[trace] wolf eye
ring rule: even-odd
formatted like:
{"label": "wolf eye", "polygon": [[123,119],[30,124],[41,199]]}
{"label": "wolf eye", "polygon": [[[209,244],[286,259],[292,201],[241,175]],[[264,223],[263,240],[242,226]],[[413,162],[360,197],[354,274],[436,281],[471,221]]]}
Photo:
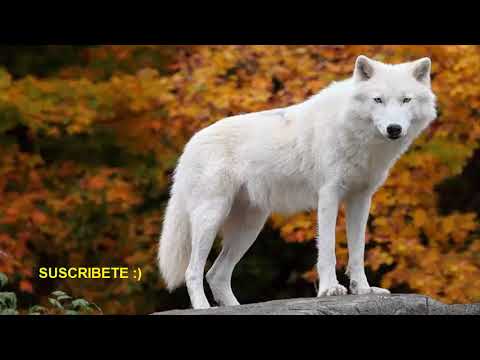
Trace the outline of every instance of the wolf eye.
{"label": "wolf eye", "polygon": [[410,98],[404,98],[403,101],[404,104],[410,103],[412,99]]}
{"label": "wolf eye", "polygon": [[378,98],[374,98],[374,101],[378,104],[382,104],[383,102],[381,98],[377,97]]}

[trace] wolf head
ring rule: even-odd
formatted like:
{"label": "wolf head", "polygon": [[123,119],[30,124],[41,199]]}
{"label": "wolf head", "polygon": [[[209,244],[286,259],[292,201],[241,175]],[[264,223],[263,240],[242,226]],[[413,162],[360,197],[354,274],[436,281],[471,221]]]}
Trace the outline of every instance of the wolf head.
{"label": "wolf head", "polygon": [[351,108],[354,109],[355,117],[365,121],[372,129],[374,137],[383,139],[387,141],[393,141],[407,137],[414,138],[432,121],[436,118],[436,99],[431,89],[431,61],[428,57],[412,62],[395,65],[386,64],[370,59],[365,56],[359,56],[356,62],[353,78],[353,95]]}

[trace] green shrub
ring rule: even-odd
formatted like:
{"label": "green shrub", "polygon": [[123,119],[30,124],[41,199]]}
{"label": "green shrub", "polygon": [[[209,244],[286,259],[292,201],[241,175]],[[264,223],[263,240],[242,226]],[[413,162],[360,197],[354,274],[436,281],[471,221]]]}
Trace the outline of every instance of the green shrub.
{"label": "green shrub", "polygon": [[74,299],[63,291],[56,291],[50,294],[48,298],[48,305],[45,306],[37,305],[31,307],[27,310],[22,311],[17,309],[17,298],[15,293],[11,292],[3,292],[1,291],[8,283],[8,279],[5,274],[1,273],[0,274],[0,315],[84,315],[99,315],[103,314],[102,310],[95,304],[81,298],[77,299]]}

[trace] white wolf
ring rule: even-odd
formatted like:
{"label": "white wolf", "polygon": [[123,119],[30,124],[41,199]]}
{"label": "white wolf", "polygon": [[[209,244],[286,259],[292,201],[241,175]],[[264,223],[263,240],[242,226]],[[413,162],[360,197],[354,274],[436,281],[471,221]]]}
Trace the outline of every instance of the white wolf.
{"label": "white wolf", "polygon": [[347,231],[349,254],[347,273],[350,278],[350,290],[352,294],[389,294],[388,290],[370,287],[364,271],[364,247],[366,227],[372,195],[385,180],[392,165],[428,124],[436,118],[436,99],[431,89],[431,62],[429,58],[391,66],[360,55],[356,62],[353,77],[333,84],[303,103],[286,108],[236,116],[222,120],[196,134],[187,145],[177,167],[160,241],[158,259],[161,272],[169,290],[173,290],[185,281],[193,308],[198,309],[211,307],[204,293],[204,267],[216,235],[221,229],[223,236],[223,250],[206,276],[216,302],[222,306],[231,306],[239,304],[231,289],[231,279],[234,268],[254,242],[271,212],[289,213],[318,208],[318,252],[319,296],[345,295],[348,290],[338,282],[336,274],[335,228],[339,204],[344,200],[347,211]]}

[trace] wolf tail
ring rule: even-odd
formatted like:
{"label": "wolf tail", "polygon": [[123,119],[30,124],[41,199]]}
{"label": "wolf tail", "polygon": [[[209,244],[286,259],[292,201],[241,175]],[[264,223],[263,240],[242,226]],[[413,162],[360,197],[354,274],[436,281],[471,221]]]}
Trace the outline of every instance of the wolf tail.
{"label": "wolf tail", "polygon": [[183,284],[185,280],[185,274],[189,263],[191,251],[191,246],[188,216],[177,196],[173,194],[168,204],[164,219],[163,227],[159,243],[158,260],[159,268],[167,287],[170,292],[174,290]]}

